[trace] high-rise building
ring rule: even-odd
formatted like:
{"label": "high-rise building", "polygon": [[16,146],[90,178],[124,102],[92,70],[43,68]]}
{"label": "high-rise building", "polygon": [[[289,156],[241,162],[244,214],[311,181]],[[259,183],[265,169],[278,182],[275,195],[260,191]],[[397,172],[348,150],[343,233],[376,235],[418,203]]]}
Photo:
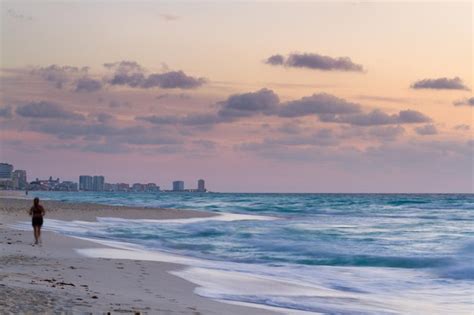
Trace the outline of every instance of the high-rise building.
{"label": "high-rise building", "polygon": [[104,190],[104,186],[105,180],[104,176],[94,176],[93,179],[93,191],[102,191]]}
{"label": "high-rise building", "polygon": [[199,179],[198,182],[198,186],[197,190],[200,192],[206,192],[205,183],[206,182],[202,179]]}
{"label": "high-rise building", "polygon": [[79,190],[84,191],[92,191],[93,189],[93,180],[92,176],[86,175],[81,175],[79,178]]}
{"label": "high-rise building", "polygon": [[184,191],[184,181],[173,181],[173,191]]}
{"label": "high-rise building", "polygon": [[13,188],[22,190],[27,188],[28,183],[27,182],[27,175],[25,170],[15,170],[12,174]]}
{"label": "high-rise building", "polygon": [[12,179],[13,165],[6,163],[0,163],[0,179],[8,179],[8,180]]}

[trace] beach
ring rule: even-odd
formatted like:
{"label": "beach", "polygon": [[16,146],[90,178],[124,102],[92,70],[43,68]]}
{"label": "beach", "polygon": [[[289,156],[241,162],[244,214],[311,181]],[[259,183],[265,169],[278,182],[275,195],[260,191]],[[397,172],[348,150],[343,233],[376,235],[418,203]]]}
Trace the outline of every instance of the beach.
{"label": "beach", "polygon": [[[126,259],[93,258],[80,255],[76,250],[107,248],[104,245],[47,231],[42,232],[43,246],[32,246],[33,236],[31,231],[18,230],[10,227],[17,222],[30,220],[27,212],[32,202],[18,194],[7,194],[3,191],[0,200],[0,309],[2,313],[26,313],[30,314],[53,313],[135,314],[277,314],[272,311],[228,304],[202,297],[194,293],[196,285],[169,273],[185,268],[181,265],[171,263]],[[43,201],[46,211],[45,221],[52,219],[68,221],[76,220],[93,222],[98,217],[107,217],[161,220],[178,219],[213,216],[201,211],[111,206],[83,203],[67,203],[56,201]]]}
{"label": "beach", "polygon": [[[35,191],[26,196],[20,193],[3,195],[0,201],[0,313],[84,313],[116,314],[137,312],[151,314],[366,314],[472,314],[472,263],[474,246],[472,220],[474,201],[473,195],[401,194],[323,194],[167,193],[43,192]],[[43,228],[43,243],[42,247],[32,246],[33,236],[28,210],[34,196],[40,197],[47,211]]]}

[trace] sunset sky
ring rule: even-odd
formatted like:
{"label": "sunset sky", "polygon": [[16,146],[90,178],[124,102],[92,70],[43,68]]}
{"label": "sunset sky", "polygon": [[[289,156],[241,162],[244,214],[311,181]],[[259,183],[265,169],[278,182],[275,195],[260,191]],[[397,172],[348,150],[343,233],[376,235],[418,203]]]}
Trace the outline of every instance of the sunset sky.
{"label": "sunset sky", "polygon": [[473,192],[472,107],[473,8],[470,2],[459,3],[307,2],[298,3],[278,2],[149,2],[87,1],[83,2],[1,1],[0,140],[0,162],[13,163],[16,169],[27,169],[29,180],[51,176],[77,181],[80,174],[104,175],[107,182],[154,182],[169,190],[172,180],[183,179],[187,188],[195,188],[197,179],[204,178],[210,190],[241,192]]}

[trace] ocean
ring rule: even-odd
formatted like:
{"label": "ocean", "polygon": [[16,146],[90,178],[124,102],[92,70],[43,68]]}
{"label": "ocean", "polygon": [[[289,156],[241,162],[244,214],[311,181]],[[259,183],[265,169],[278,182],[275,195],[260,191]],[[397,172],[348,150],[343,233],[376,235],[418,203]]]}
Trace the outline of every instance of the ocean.
{"label": "ocean", "polygon": [[[131,259],[139,259],[140,255],[149,259],[183,263],[187,268],[173,273],[198,285],[195,292],[199,295],[227,302],[277,309],[292,314],[474,314],[474,195],[462,194],[262,194],[240,193],[104,193],[30,192],[39,198],[75,202],[89,202],[103,204],[188,209],[217,212],[223,215],[216,218],[167,220],[134,220],[100,217],[97,222],[46,220],[45,229],[72,236],[92,239],[136,251]],[[29,226],[29,222],[23,222],[24,227]]]}

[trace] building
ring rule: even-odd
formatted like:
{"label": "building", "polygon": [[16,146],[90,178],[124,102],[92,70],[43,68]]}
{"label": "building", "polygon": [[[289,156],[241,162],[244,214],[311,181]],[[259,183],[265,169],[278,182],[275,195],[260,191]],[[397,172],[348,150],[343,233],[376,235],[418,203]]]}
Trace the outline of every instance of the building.
{"label": "building", "polygon": [[13,165],[6,163],[0,163],[0,189],[7,190],[13,189],[12,173],[13,169]]}
{"label": "building", "polygon": [[79,177],[79,190],[84,191],[92,191],[93,189],[93,180],[92,176],[86,175],[82,175],[80,176]]}
{"label": "building", "polygon": [[13,186],[13,181],[10,179],[0,178],[0,190],[10,190],[14,189]]}
{"label": "building", "polygon": [[176,191],[184,191],[184,181],[173,181],[173,189],[171,190]]}
{"label": "building", "polygon": [[108,183],[104,183],[104,191],[110,192],[117,191],[117,185],[115,184]]}
{"label": "building", "polygon": [[49,179],[45,180],[41,180],[37,178],[36,179],[36,180],[32,182],[28,185],[30,190],[43,190],[47,191],[56,190],[56,189],[60,184],[60,178],[54,179],[50,175]]}
{"label": "building", "polygon": [[63,182],[55,186],[54,189],[56,191],[77,191],[78,189],[78,184],[70,181],[63,181]]}
{"label": "building", "polygon": [[25,170],[15,170],[12,174],[13,189],[17,189],[22,190],[27,189],[28,184],[27,179],[27,175]]}
{"label": "building", "polygon": [[131,190],[134,192],[143,192],[145,189],[145,185],[140,183],[134,183],[132,186]]}
{"label": "building", "polygon": [[29,183],[28,188],[29,190],[36,191],[48,191],[49,189],[48,185],[44,184],[44,181],[39,181],[41,180],[37,179],[36,180]]}
{"label": "building", "polygon": [[117,191],[123,192],[127,192],[131,189],[130,188],[129,184],[125,183],[120,183],[116,184],[117,186]]}
{"label": "building", "polygon": [[95,176],[93,177],[93,181],[92,190],[95,191],[102,191],[104,190],[104,186],[105,180],[104,176]]}
{"label": "building", "polygon": [[145,191],[148,192],[156,192],[160,191],[160,187],[158,186],[154,183],[149,183],[145,185]]}
{"label": "building", "polygon": [[206,192],[205,183],[206,182],[202,179],[199,179],[198,182],[198,186],[197,191],[200,192]]}
{"label": "building", "polygon": [[0,163],[0,179],[9,180],[11,180],[12,179],[13,165],[6,163]]}

